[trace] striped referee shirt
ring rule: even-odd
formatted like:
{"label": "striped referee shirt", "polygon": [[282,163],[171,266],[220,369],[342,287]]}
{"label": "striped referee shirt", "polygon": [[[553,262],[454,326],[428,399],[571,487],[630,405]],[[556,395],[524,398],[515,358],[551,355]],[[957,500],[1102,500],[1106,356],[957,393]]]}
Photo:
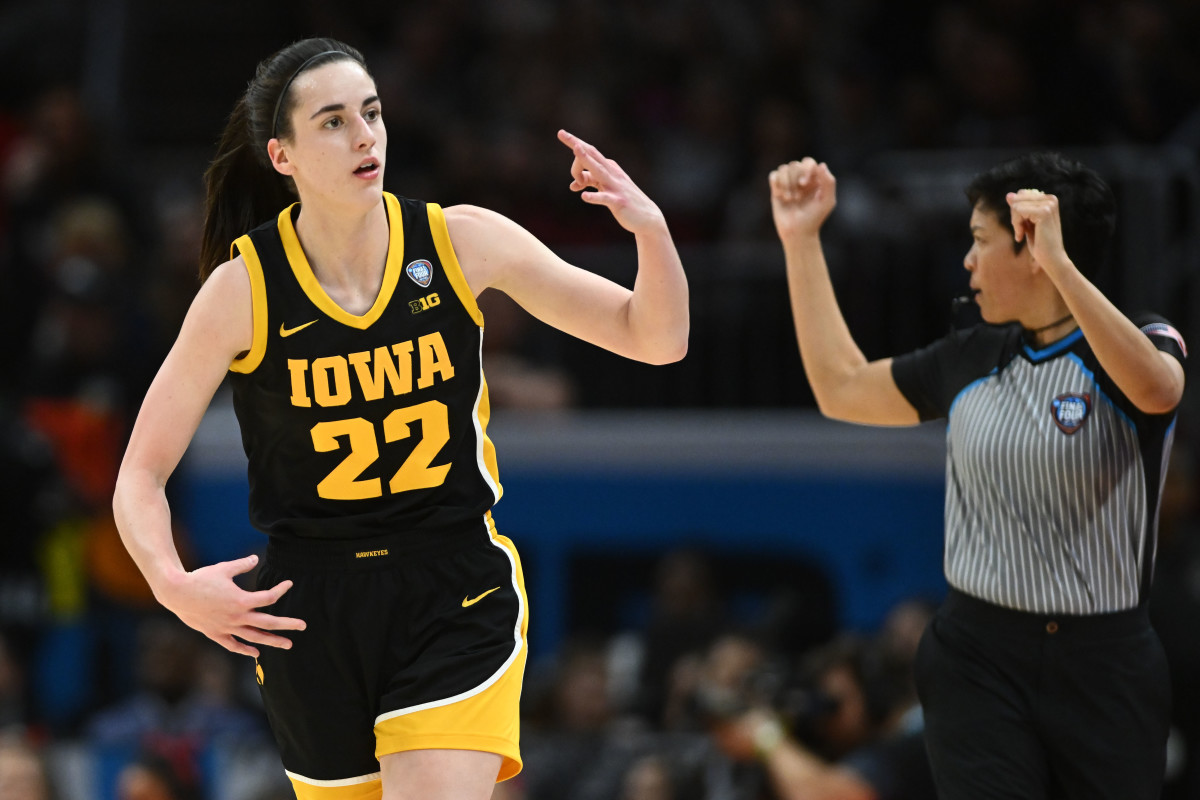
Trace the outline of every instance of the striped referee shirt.
{"label": "striped referee shirt", "polygon": [[[1018,325],[982,325],[956,332],[926,348],[894,359],[893,374],[896,384],[924,420],[948,418],[944,569],[949,584],[962,592],[1003,607],[1036,613],[1097,614],[1134,608],[1146,600],[1153,571],[1159,501],[1174,431],[1175,413],[1152,415],[1139,411],[1104,372],[1080,330],[1038,351],[1032,348]],[[1146,317],[1138,322],[1155,346],[1183,360],[1187,351],[1177,331],[1160,318]]]}

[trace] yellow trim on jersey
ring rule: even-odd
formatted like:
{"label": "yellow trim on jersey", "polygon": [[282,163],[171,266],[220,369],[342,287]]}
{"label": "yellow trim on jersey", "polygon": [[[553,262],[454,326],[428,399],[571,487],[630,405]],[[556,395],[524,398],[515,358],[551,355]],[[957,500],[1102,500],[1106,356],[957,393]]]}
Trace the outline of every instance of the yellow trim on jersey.
{"label": "yellow trim on jersey", "polygon": [[452,244],[442,208],[434,203],[427,203],[430,227],[437,252],[443,268],[460,301],[479,327],[484,327],[484,319],[463,273]]}
{"label": "yellow trim on jersey", "polygon": [[289,263],[298,282],[311,301],[329,317],[347,326],[362,330],[369,327],[380,318],[394,292],[403,268],[404,241],[402,211],[396,198],[386,191],[383,195],[389,222],[389,243],[384,275],[379,292],[372,307],[361,316],[351,314],[340,307],[329,296],[316,278],[298,239],[292,220],[292,205],[282,211],[277,218],[278,229]]}
{"label": "yellow trim on jersey", "polygon": [[252,241],[248,235],[243,235],[231,245],[231,259],[240,253],[246,268],[251,286],[253,332],[251,349],[244,355],[234,359],[229,366],[229,370],[240,373],[252,373],[258,366],[264,357],[267,345],[268,323],[268,313],[265,283],[261,262]]}

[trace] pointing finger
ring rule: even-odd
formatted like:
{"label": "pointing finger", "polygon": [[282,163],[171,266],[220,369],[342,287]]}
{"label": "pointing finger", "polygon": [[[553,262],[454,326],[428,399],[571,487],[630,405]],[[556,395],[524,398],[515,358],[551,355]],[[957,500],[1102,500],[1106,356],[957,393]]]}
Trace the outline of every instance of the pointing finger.
{"label": "pointing finger", "polygon": [[607,176],[609,169],[609,162],[596,147],[582,140],[576,139],[574,149],[576,161],[581,163],[584,169]]}
{"label": "pointing finger", "polygon": [[566,146],[573,149],[575,145],[580,139],[564,129],[560,129],[557,133],[557,138]]}

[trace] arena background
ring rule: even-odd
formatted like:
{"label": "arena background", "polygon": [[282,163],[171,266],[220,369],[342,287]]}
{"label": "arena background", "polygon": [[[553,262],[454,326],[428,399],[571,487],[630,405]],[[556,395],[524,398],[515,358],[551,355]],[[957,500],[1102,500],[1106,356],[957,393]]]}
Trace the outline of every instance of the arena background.
{"label": "arena background", "polygon": [[[387,189],[429,201],[485,205],[518,220],[569,260],[625,283],[632,280],[633,242],[603,210],[583,206],[567,189],[569,156],[554,134],[566,127],[615,157],[664,210],[688,270],[693,317],[689,356],[667,368],[638,365],[557,334],[488,292],[486,361],[504,494],[496,522],[523,550],[532,607],[529,708],[548,702],[563,655],[584,642],[603,644],[612,717],[637,717],[638,668],[665,600],[667,564],[697,558],[713,627],[764,628],[800,651],[845,631],[873,632],[901,601],[941,598],[942,426],[887,431],[826,422],[816,415],[792,334],[781,253],[771,225],[765,175],[777,163],[810,154],[828,162],[839,180],[839,204],[824,237],[835,285],[850,328],[868,358],[904,353],[972,320],[971,312],[952,314],[951,299],[966,290],[967,208],[961,189],[977,170],[1029,149],[1057,149],[1095,166],[1116,188],[1120,210],[1117,249],[1097,283],[1127,312],[1151,309],[1171,318],[1193,347],[1200,337],[1200,5],[1179,0],[888,2],[549,0],[408,2],[51,0],[0,3],[0,300],[4,493],[0,497],[0,728],[36,747],[64,800],[119,797],[118,774],[146,750],[170,762],[195,797],[263,800],[279,789],[270,746],[253,736],[261,714],[247,665],[153,627],[162,621],[115,537],[107,500],[128,426],[194,292],[203,171],[227,114],[261,58],[304,35],[333,35],[362,49],[377,78],[389,133]],[[227,396],[221,392],[170,488],[182,546],[194,565],[237,557],[264,545],[246,521],[245,463]],[[1200,656],[1184,632],[1200,604],[1200,554],[1196,494],[1197,391],[1187,392],[1177,431],[1179,494],[1165,519],[1166,599],[1155,608],[1177,675],[1195,674]],[[138,728],[140,700],[157,689],[182,696],[214,692],[231,712],[206,724],[167,715],[177,729]],[[1173,797],[1200,797],[1193,761],[1200,704],[1180,680]],[[144,663],[168,652],[205,665],[201,675],[148,678]],[[532,709],[529,727],[551,729]]]}

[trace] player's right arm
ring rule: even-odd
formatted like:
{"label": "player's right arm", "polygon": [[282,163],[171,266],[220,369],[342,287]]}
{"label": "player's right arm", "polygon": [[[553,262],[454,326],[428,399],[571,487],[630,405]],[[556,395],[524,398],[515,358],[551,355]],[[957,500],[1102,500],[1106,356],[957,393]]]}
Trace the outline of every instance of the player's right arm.
{"label": "player's right arm", "polygon": [[304,628],[300,620],[271,616],[255,609],[273,604],[292,584],[286,581],[266,591],[244,592],[232,578],[251,569],[257,561],[256,556],[215,564],[191,571],[184,569],[173,540],[165,484],[180,460],[234,357],[250,348],[253,335],[251,288],[245,267],[240,258],[217,268],[202,286],[190,308],[177,339],[146,394],[121,465],[114,496],[114,512],[122,540],[160,603],[189,625],[233,652],[257,657],[258,650],[242,641],[288,648],[291,641],[268,631]]}
{"label": "player's right arm", "polygon": [[772,213],[785,253],[790,300],[802,361],[820,411],[827,417],[856,423],[880,425],[914,425],[920,421],[917,411],[902,394],[893,379],[890,358],[868,362],[852,338],[836,300],[820,240],[820,229],[836,204],[836,181],[826,165],[807,158],[782,165],[770,174]]}

